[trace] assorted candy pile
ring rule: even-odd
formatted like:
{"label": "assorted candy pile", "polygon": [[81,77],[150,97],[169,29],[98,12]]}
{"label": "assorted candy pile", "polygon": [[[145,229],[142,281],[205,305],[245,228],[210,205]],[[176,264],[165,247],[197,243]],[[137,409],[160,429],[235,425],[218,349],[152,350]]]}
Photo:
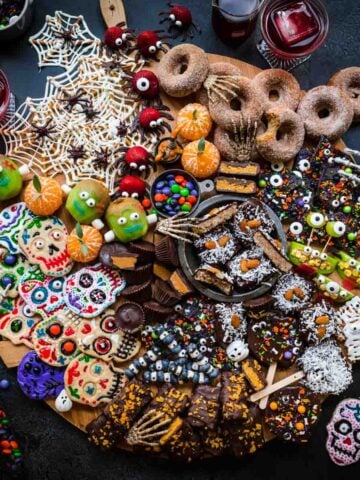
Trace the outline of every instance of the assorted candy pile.
{"label": "assorted candy pile", "polygon": [[[352,382],[352,364],[360,360],[360,300],[359,295],[360,201],[358,167],[348,152],[335,148],[331,142],[343,132],[304,125],[313,112],[300,96],[300,88],[291,74],[277,72],[283,86],[276,106],[267,97],[272,88],[273,70],[249,81],[233,64],[210,64],[204,51],[186,43],[167,51],[157,30],[135,33],[122,24],[107,29],[102,42],[91,34],[82,18],[58,12],[47,19],[44,31],[30,39],[38,52],[41,67],[53,61],[67,69],[67,74],[48,79],[45,97],[19,108],[17,125],[8,125],[1,131],[8,153],[0,159],[0,200],[13,200],[0,212],[0,335],[14,344],[29,348],[18,368],[18,382],[25,395],[33,400],[54,399],[57,410],[63,414],[80,407],[92,419],[86,427],[90,441],[105,450],[125,446],[186,461],[231,453],[239,457],[257,451],[271,434],[286,442],[306,443],[320,415],[322,396],[342,393]],[[163,15],[170,32],[190,36],[197,30],[187,9],[174,4]],[[236,196],[214,197],[212,206],[199,218],[195,211],[203,199],[198,181],[214,179],[215,192]],[[180,98],[195,94],[196,102],[184,100],[174,120],[169,108],[161,102],[161,92]],[[346,117],[341,120],[348,128],[355,114],[345,93],[325,86],[341,99]],[[16,441],[7,436],[0,445],[13,458],[21,458]],[[197,266],[185,268],[179,254],[184,243]],[[157,59],[163,51],[156,73],[145,69],[146,63]],[[305,135],[318,141],[314,148],[304,148]],[[179,168],[151,174],[159,166],[173,166]],[[285,124],[294,130],[283,137],[278,135]],[[245,99],[241,109],[235,108],[238,96]],[[268,119],[266,127],[258,122],[264,112]],[[66,182],[61,186],[57,174],[64,173]],[[178,62],[189,59],[184,73]]]}
{"label": "assorted candy pile", "polygon": [[14,23],[18,20],[21,13],[24,7],[24,0],[12,0],[8,1],[2,1],[0,4],[0,30]]}

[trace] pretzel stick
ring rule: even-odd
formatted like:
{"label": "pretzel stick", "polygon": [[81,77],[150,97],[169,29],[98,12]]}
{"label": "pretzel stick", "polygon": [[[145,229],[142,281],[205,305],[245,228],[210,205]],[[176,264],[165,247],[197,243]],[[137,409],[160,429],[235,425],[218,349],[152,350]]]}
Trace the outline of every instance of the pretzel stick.
{"label": "pretzel stick", "polygon": [[[271,386],[273,383],[276,372],[277,366],[277,362],[273,362],[269,367],[266,378],[267,383],[267,387]],[[261,399],[259,403],[259,407],[261,410],[265,410],[267,405],[269,396],[267,395]]]}
{"label": "pretzel stick", "polygon": [[258,392],[257,392],[250,396],[250,401],[255,402],[261,399],[265,396],[268,396],[273,393],[287,386],[300,380],[305,377],[305,373],[303,371],[299,371],[273,384]]}

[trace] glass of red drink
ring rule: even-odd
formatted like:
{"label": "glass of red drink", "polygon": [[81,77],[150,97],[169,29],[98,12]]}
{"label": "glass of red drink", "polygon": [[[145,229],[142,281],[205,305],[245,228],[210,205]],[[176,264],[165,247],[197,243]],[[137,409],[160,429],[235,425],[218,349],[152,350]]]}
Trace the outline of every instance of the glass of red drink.
{"label": "glass of red drink", "polygon": [[212,0],[212,24],[215,31],[221,40],[228,45],[236,47],[242,44],[253,32],[256,26],[257,18],[263,2],[262,0]]}
{"label": "glass of red drink", "polygon": [[329,26],[329,18],[325,7],[321,0],[265,0],[261,13],[260,21],[261,23],[261,30],[263,38],[258,45],[259,51],[273,68],[281,68],[289,70],[302,63],[309,58],[310,54],[323,45],[327,37]]}
{"label": "glass of red drink", "polygon": [[10,89],[9,84],[6,77],[4,73],[0,70],[0,121],[3,120],[6,115],[9,106],[10,98]]}

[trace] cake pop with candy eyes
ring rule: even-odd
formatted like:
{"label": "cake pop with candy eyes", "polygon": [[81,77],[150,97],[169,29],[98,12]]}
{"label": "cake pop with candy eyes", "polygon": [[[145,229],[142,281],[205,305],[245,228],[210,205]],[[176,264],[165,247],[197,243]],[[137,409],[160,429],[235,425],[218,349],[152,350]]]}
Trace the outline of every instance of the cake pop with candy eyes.
{"label": "cake pop with candy eyes", "polygon": [[132,29],[127,28],[125,21],[107,29],[104,34],[103,44],[113,53],[116,52],[122,52],[127,53],[131,47],[132,41],[136,38]]}
{"label": "cake pop with candy eyes", "polygon": [[160,24],[168,22],[168,32],[173,38],[177,38],[178,36],[182,35],[182,42],[186,41],[189,37],[191,40],[194,36],[195,31],[200,34],[201,30],[193,21],[192,14],[190,10],[186,7],[181,5],[168,2],[169,10],[160,12],[158,16],[165,17],[160,20]]}
{"label": "cake pop with candy eyes", "polygon": [[165,134],[167,129],[171,133],[171,126],[166,120],[173,121],[173,116],[169,112],[169,108],[164,105],[161,105],[156,108],[152,107],[147,107],[142,110],[135,119],[132,125],[131,130],[133,132],[137,130],[141,137],[142,142],[147,133],[152,132],[158,134]]}
{"label": "cake pop with candy eyes", "polygon": [[143,172],[147,176],[153,168],[153,158],[151,153],[147,149],[142,146],[138,145],[139,146],[127,147],[120,147],[119,152],[121,156],[120,157],[117,163],[118,168],[121,173],[138,173],[140,176]]}
{"label": "cake pop with candy eyes", "polygon": [[144,69],[134,73],[129,73],[125,78],[125,88],[129,89],[129,91],[134,93],[142,99],[145,101],[143,102],[150,104],[155,101],[159,99],[159,95],[160,89],[159,82],[158,78],[155,73],[149,70]]}
{"label": "cake pop with candy eyes", "polygon": [[0,160],[0,201],[7,200],[13,198],[18,195],[21,191],[23,186],[23,177],[29,173],[28,167],[24,165],[18,168],[12,159],[1,155]]}
{"label": "cake pop with candy eyes", "polygon": [[130,49],[136,51],[135,60],[136,62],[142,58],[146,61],[152,60],[159,61],[157,54],[161,51],[165,53],[168,51],[166,47],[168,45],[162,41],[168,38],[159,36],[160,33],[164,33],[164,30],[156,30],[154,31],[148,30],[140,33],[136,38],[136,45]]}

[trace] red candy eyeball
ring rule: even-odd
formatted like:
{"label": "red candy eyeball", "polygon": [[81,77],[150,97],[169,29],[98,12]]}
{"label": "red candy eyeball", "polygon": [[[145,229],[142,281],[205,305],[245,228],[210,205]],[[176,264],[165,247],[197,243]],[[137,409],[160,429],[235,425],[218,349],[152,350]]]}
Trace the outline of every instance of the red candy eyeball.
{"label": "red candy eyeball", "polygon": [[134,90],[140,95],[144,97],[151,98],[156,97],[159,93],[159,82],[157,77],[152,71],[146,70],[141,70],[135,74],[132,79],[132,86]]}
{"label": "red candy eyeball", "polygon": [[156,109],[151,107],[148,107],[141,111],[139,115],[139,122],[142,128],[155,128],[159,125],[161,124],[161,116],[160,112]]}
{"label": "red candy eyeball", "polygon": [[149,163],[150,154],[144,147],[140,146],[135,146],[128,149],[125,155],[124,161],[132,168],[141,170],[145,170],[146,167]]}
{"label": "red candy eyeball", "polygon": [[126,41],[128,37],[128,35],[124,30],[124,29],[118,26],[114,26],[107,29],[104,34],[104,42],[109,48],[113,49],[117,49],[121,48]]}
{"label": "red candy eyeball", "polygon": [[191,11],[187,8],[183,6],[179,5],[174,5],[170,10],[169,14],[169,18],[174,24],[180,28],[182,27],[186,27],[192,24],[192,16]]}
{"label": "red candy eyeball", "polygon": [[143,196],[145,192],[146,188],[146,183],[140,178],[132,175],[128,175],[121,179],[119,183],[119,189],[123,197],[131,196],[133,198],[138,198]]}

